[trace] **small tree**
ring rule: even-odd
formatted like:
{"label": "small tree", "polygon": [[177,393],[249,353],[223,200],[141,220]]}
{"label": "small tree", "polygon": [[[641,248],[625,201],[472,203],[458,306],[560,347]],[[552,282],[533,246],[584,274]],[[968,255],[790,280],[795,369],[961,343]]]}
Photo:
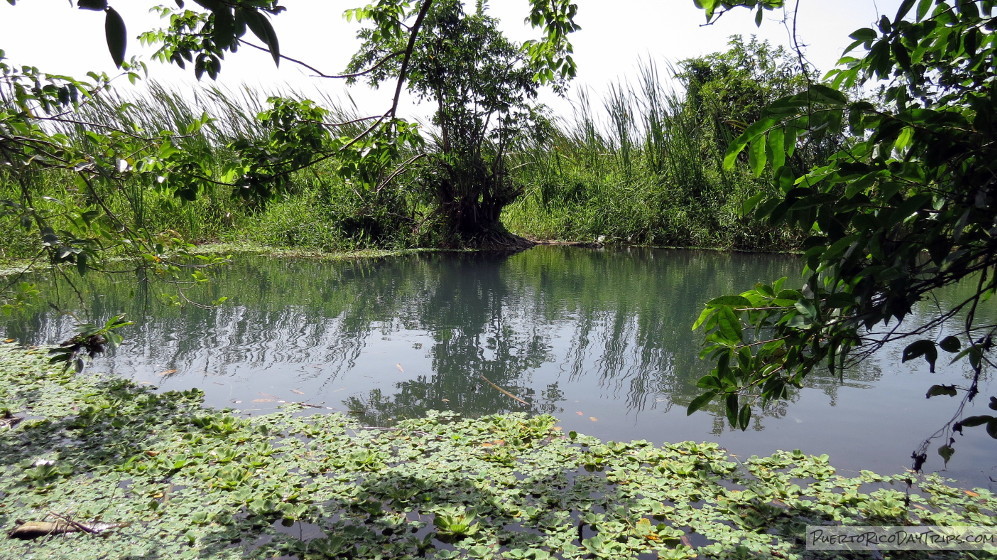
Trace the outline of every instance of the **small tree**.
{"label": "small tree", "polygon": [[[726,147],[753,122],[757,121],[765,107],[782,97],[803,91],[814,78],[816,71],[808,65],[801,68],[799,61],[782,47],[775,47],[754,37],[747,40],[736,34],[729,39],[727,50],[680,61],[676,66],[675,76],[685,88],[685,97],[672,118],[675,129],[683,131],[680,139],[687,144],[672,165],[687,165],[708,170],[718,178],[711,181],[683,181],[679,186],[683,206],[696,209],[702,221],[716,228],[724,228],[723,207],[738,210],[747,198],[761,190],[770,189],[769,183],[746,174],[748,157],[740,157],[742,164],[735,169],[724,169],[723,163]],[[738,247],[751,248],[781,243],[789,244],[798,240],[799,234],[789,228],[775,228],[743,216],[735,241]],[[840,128],[816,134],[788,160],[795,170],[802,171],[832,152],[840,142],[842,134]]]}
{"label": "small tree", "polygon": [[[485,14],[485,2],[479,2],[474,13],[467,14],[459,0],[438,0],[428,9],[409,61],[407,87],[419,100],[431,101],[435,106],[432,122],[437,127],[433,149],[421,166],[415,182],[432,207],[431,217],[444,245],[470,245],[482,247],[506,247],[522,245],[524,241],[508,233],[500,222],[500,212],[522,192],[511,180],[506,163],[507,152],[533,120],[530,102],[537,95],[536,67],[531,64],[522,47],[508,40],[497,28],[497,20]],[[375,69],[364,76],[375,87],[395,78],[401,71],[403,60],[391,54],[405,49],[406,36],[387,37],[376,27],[361,30],[362,46],[350,63],[349,70],[354,73],[374,65]]]}
{"label": "small tree", "polygon": [[711,141],[721,141],[726,145],[749,125],[758,120],[764,107],[778,99],[804,90],[816,72],[812,67],[801,68],[799,62],[780,46],[774,47],[767,41],[760,41],[753,35],[747,42],[739,34],[729,38],[727,51],[679,61],[676,75],[686,90],[686,105],[703,124],[704,132],[712,136]]}

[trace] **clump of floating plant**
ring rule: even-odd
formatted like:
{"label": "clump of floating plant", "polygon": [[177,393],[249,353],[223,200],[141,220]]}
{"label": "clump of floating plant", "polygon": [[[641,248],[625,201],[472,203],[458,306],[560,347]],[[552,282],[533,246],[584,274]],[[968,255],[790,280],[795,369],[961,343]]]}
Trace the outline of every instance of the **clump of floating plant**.
{"label": "clump of floating plant", "polygon": [[[294,405],[267,416],[247,417],[203,408],[199,391],[157,393],[120,379],[71,374],[48,364],[46,352],[0,344],[0,411],[21,421],[0,424],[0,547],[5,557],[88,558],[106,557],[367,559],[448,558],[514,559],[583,558],[805,558],[804,527],[822,524],[885,525],[994,525],[997,500],[990,491],[955,489],[936,476],[882,475],[866,471],[850,478],[837,473],[828,459],[790,451],[740,460],[712,443],[604,442],[582,434],[561,432],[552,416],[505,415],[471,419],[440,411],[384,429],[362,428],[342,414],[303,415]],[[893,558],[929,558],[926,552],[906,552]]]}

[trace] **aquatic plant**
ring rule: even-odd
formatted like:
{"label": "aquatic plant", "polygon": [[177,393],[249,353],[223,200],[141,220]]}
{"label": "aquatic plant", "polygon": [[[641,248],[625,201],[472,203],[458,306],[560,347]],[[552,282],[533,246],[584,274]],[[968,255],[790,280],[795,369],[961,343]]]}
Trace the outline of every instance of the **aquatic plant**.
{"label": "aquatic plant", "polygon": [[[50,366],[45,351],[0,343],[0,407],[23,421],[0,427],[0,526],[11,532],[21,521],[102,528],[99,533],[80,530],[3,541],[0,557],[94,558],[98,557],[247,558],[646,558],[705,558],[804,557],[804,527],[809,524],[994,525],[997,500],[990,491],[957,489],[936,476],[882,475],[865,471],[849,478],[836,472],[829,459],[786,450],[769,457],[737,458],[713,443],[604,442],[575,432],[563,433],[552,417],[514,414],[471,419],[439,411],[389,427],[362,427],[342,414],[305,415],[298,404],[271,415],[248,417],[203,408],[198,390],[161,393],[118,378],[74,374]],[[904,558],[929,558],[926,552],[905,552]]]}

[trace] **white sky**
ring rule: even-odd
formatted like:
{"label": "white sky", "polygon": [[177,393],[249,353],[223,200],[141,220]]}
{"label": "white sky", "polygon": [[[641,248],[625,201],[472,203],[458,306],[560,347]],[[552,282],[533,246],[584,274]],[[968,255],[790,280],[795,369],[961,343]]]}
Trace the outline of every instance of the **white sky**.
{"label": "white sky", "polygon": [[[742,9],[727,14],[712,26],[702,26],[705,16],[690,0],[578,0],[581,30],[572,36],[579,73],[574,85],[602,92],[609,83],[635,74],[639,60],[650,58],[661,65],[725,49],[728,36],[755,34],[776,44],[789,45],[789,33],[782,21],[782,12],[768,13],[759,30],[753,22],[754,14]],[[77,10],[66,0],[19,0],[15,7],[0,1],[0,44],[10,63],[34,65],[49,73],[82,76],[88,69],[116,73],[104,43],[103,13]],[[306,61],[329,75],[341,71],[357,44],[355,39],[356,23],[346,23],[341,12],[371,0],[283,0],[287,10],[272,20],[280,41],[282,54]],[[811,61],[823,71],[829,70],[849,41],[848,34],[879,19],[877,13],[894,14],[900,0],[799,0],[798,35]],[[242,49],[224,60],[218,84],[236,88],[241,82],[271,90],[285,83],[307,95],[317,89],[342,98],[344,87],[340,81],[310,78],[308,71],[285,61],[276,69],[268,54]],[[110,4],[123,15],[129,31],[128,57],[139,53],[147,57],[153,51],[140,45],[136,37],[140,32],[160,26],[158,17],[147,12],[148,7],[160,3],[137,0],[110,0]],[[489,12],[501,19],[512,39],[523,40],[536,34],[521,22],[528,13],[526,0],[491,0]],[[191,66],[186,71],[149,61],[151,78],[187,89],[195,83]],[[364,110],[382,113],[387,92],[378,95],[358,88],[351,93]],[[542,98],[562,113],[569,105],[551,95]],[[796,0],[787,0],[791,8]]]}

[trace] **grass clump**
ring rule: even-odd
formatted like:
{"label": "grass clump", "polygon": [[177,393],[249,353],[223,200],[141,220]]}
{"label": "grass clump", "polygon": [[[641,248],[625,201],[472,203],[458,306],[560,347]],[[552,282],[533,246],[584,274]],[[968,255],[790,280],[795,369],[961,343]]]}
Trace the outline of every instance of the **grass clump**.
{"label": "grass clump", "polygon": [[[562,434],[551,416],[498,415],[470,420],[441,411],[385,429],[365,428],[339,413],[304,416],[295,405],[274,414],[252,418],[202,407],[199,391],[156,393],[121,379],[67,374],[49,367],[44,350],[0,346],[0,412],[22,421],[0,429],[0,526],[9,531],[23,521],[65,518],[82,524],[96,522],[128,524],[97,535],[79,532],[4,542],[0,557],[95,558],[99,557],[244,558],[638,558],[746,558],[775,553],[782,558],[807,558],[802,536],[806,524],[993,525],[997,499],[988,490],[964,491],[949,487],[938,477],[883,476],[865,471],[853,479],[837,474],[827,459],[789,451],[741,462],[711,443],[604,442],[577,433]],[[965,558],[965,552],[885,552],[888,558]]]}
{"label": "grass clump", "polygon": [[[597,239],[625,244],[772,250],[795,249],[804,234],[786,227],[775,228],[743,215],[743,203],[757,193],[780,194],[771,182],[755,176],[744,159],[729,167],[724,164],[727,146],[751,123],[759,119],[762,107],[783,96],[803,90],[808,82],[807,73],[791,55],[762,41],[732,37],[727,51],[668,65],[666,75],[653,60],[641,61],[633,78],[612,84],[600,101],[583,89],[574,101],[573,115],[553,121],[534,147],[520,153],[516,179],[524,186],[524,195],[506,210],[504,218],[512,231],[531,237],[589,241]],[[790,170],[808,169],[836,149],[843,137],[838,130],[812,133],[789,160]]]}

